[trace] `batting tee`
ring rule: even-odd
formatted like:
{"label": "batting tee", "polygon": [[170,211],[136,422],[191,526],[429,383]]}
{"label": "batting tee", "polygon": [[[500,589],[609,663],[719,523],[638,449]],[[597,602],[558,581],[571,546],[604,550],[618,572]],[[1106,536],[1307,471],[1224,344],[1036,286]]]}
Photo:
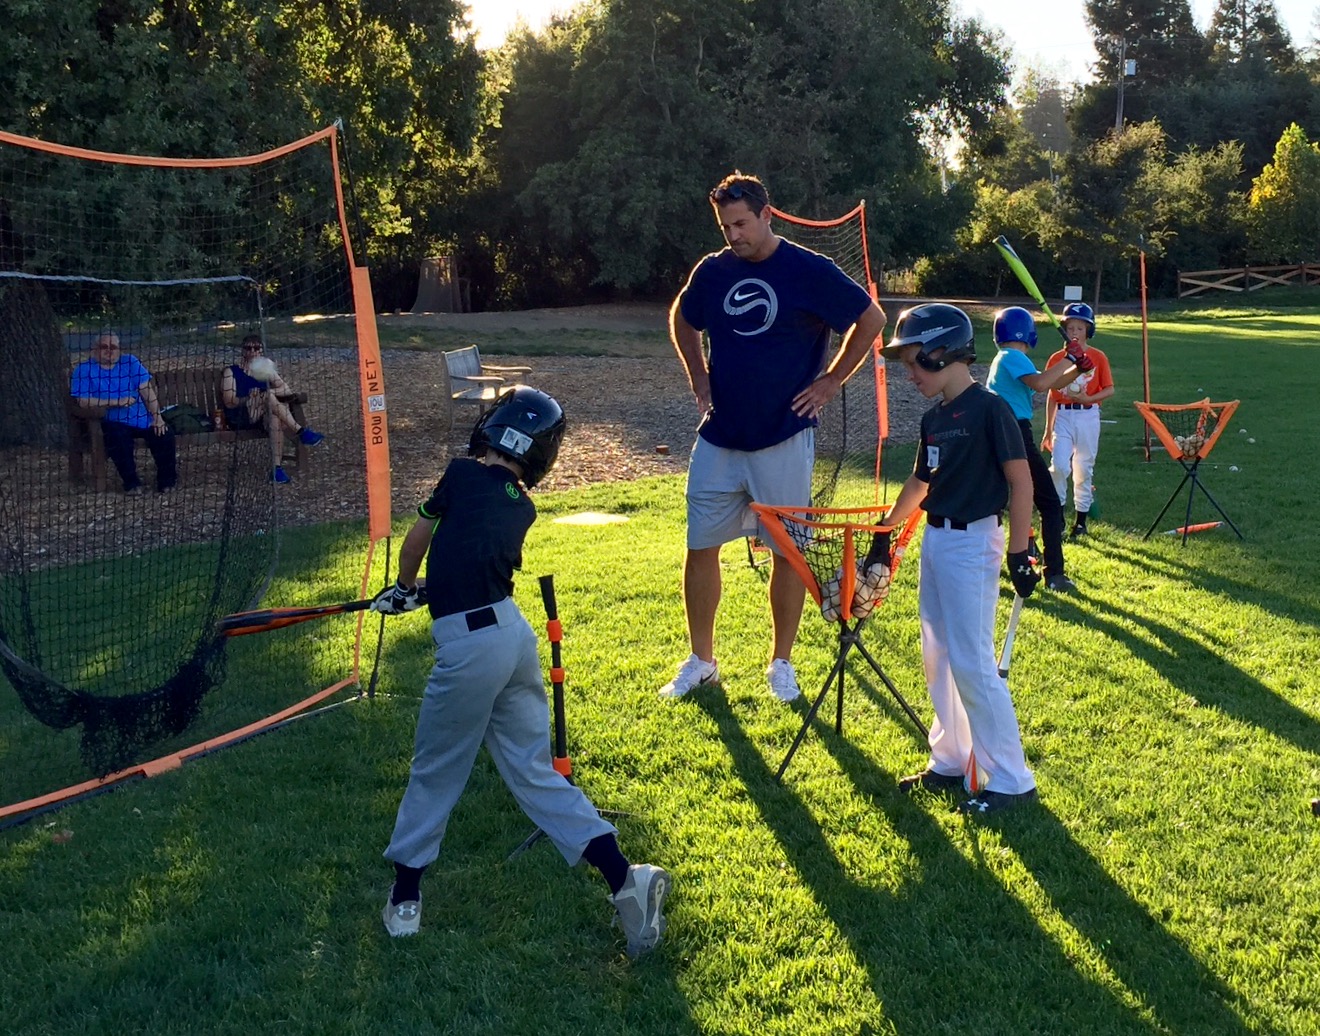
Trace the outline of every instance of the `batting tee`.
{"label": "batting tee", "polygon": [[1199,467],[1219,439],[1239,404],[1237,400],[1215,404],[1208,397],[1198,402],[1178,405],[1138,402],[1134,404],[1148,427],[1156,436],[1169,454],[1184,470],[1184,476],[1143,537],[1148,539],[1184,486],[1190,482],[1185,518],[1181,531],[1184,546],[1192,528],[1191,517],[1195,493],[1197,487],[1241,539],[1242,534],[1205,487],[1199,475]]}
{"label": "batting tee", "polygon": [[[882,525],[887,509],[878,507],[846,509],[792,508],[752,505],[773,543],[800,576],[826,621],[838,624],[838,646],[835,661],[776,774],[776,781],[781,779],[832,686],[837,686],[835,732],[842,733],[845,665],[850,652],[855,650],[864,658],[924,738],[929,730],[861,640],[862,627],[887,597],[906,551],[925,513],[915,510],[899,529]],[[889,556],[884,555],[884,537],[889,534]]]}
{"label": "batting tee", "polygon": [[[331,634],[277,634],[226,647],[216,621],[268,595],[278,605],[348,597],[344,589],[301,584],[286,571],[317,572],[328,555],[348,564],[359,594],[371,584],[372,545],[389,534],[389,474],[382,374],[368,274],[355,254],[347,215],[338,126],[267,152],[234,158],[168,158],[103,153],[0,132],[0,479],[0,818],[19,818],[134,777],[149,776],[282,722],[358,682],[361,649],[370,643],[361,616]],[[259,392],[259,416],[246,421],[224,407],[222,385],[246,335],[259,335],[283,382],[285,393]],[[144,424],[160,409],[170,435],[122,433],[138,407]],[[108,382],[80,401],[73,396],[78,368]],[[96,342],[110,334],[119,341],[121,359],[108,369]],[[126,455],[143,483],[135,493],[120,478]],[[291,476],[286,486],[271,481],[277,463]],[[278,410],[290,414],[289,428],[266,420]],[[178,484],[166,482],[172,455]]]}

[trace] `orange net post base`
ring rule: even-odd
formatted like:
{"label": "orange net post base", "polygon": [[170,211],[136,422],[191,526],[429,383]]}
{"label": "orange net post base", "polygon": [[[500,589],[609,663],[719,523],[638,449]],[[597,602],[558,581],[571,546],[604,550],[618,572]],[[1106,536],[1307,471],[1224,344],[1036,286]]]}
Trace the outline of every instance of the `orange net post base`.
{"label": "orange net post base", "polygon": [[1148,539],[1186,484],[1190,483],[1184,522],[1180,528],[1184,545],[1189,534],[1211,523],[1194,526],[1191,521],[1193,501],[1198,488],[1240,539],[1244,538],[1241,532],[1211,495],[1200,478],[1198,470],[1201,461],[1207,457],[1227,426],[1240,401],[1212,402],[1208,397],[1198,402],[1179,405],[1138,402],[1134,404],[1147,426],[1155,435],[1168,453],[1184,469],[1184,476],[1143,537]]}
{"label": "orange net post base", "polygon": [[837,687],[835,733],[842,733],[845,667],[849,653],[855,650],[865,659],[924,738],[929,737],[926,726],[861,640],[861,628],[887,596],[905,553],[924,513],[916,510],[900,528],[884,526],[885,507],[838,509],[807,507],[775,507],[753,503],[753,507],[767,536],[802,579],[825,619],[838,625],[838,649],[834,663],[775,777],[780,781],[831,688]]}

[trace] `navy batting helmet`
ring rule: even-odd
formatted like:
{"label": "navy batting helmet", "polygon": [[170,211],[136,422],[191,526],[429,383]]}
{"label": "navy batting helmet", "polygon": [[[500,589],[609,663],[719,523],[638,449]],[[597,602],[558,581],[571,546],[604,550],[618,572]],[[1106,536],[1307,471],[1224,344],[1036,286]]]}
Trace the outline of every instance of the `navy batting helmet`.
{"label": "navy batting helmet", "polygon": [[473,429],[468,448],[469,455],[480,456],[490,449],[518,463],[523,471],[523,482],[529,488],[535,486],[555,463],[566,428],[566,421],[560,404],[546,393],[526,386],[515,386],[502,391],[494,406],[478,419]]}
{"label": "navy batting helmet", "polygon": [[[928,303],[902,311],[897,320],[891,340],[882,350],[883,356],[897,358],[904,347],[914,345],[920,346],[915,362],[925,370],[935,372],[954,362],[973,363],[976,358],[973,327],[969,318],[960,308],[944,303]],[[942,355],[933,359],[932,354],[942,350]]]}
{"label": "navy batting helmet", "polygon": [[1030,348],[1036,347],[1038,339],[1035,321],[1030,312],[1023,308],[1014,306],[1003,309],[996,313],[993,326],[993,337],[996,345],[1012,342],[1022,342]]}
{"label": "navy batting helmet", "polygon": [[1082,320],[1087,326],[1087,339],[1092,338],[1095,332],[1095,322],[1092,307],[1085,303],[1079,302],[1072,302],[1064,307],[1061,317],[1061,324],[1070,319]]}

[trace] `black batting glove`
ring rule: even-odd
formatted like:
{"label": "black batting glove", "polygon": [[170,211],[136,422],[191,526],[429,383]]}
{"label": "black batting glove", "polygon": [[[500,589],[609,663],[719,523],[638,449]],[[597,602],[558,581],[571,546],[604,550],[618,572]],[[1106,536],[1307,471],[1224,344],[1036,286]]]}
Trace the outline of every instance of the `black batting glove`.
{"label": "black batting glove", "polygon": [[1010,552],[1007,556],[1007,562],[1010,579],[1017,595],[1025,599],[1030,597],[1041,578],[1032,563],[1032,559],[1029,552],[1025,550],[1020,552]]}
{"label": "black batting glove", "polygon": [[387,587],[375,596],[370,610],[384,614],[401,614],[418,608],[423,601],[422,594],[418,587],[407,587],[397,581],[392,587]]}
{"label": "black batting glove", "polygon": [[874,533],[870,548],[863,561],[862,569],[865,570],[876,564],[882,565],[886,568],[892,568],[891,532],[881,531]]}

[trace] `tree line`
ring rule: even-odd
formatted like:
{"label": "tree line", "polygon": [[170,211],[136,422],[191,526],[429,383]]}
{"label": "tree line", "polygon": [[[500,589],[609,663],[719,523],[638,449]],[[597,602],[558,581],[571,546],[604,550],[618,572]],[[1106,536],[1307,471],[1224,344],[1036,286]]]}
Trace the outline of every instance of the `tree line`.
{"label": "tree line", "polygon": [[[318,5],[241,0],[10,0],[0,51],[0,128],[81,147],[181,157],[259,152],[342,118],[363,241],[382,309],[410,307],[422,257],[451,254],[470,283],[474,308],[512,308],[671,295],[696,256],[721,244],[705,198],[710,186],[735,166],[764,176],[778,206],[808,217],[836,216],[866,198],[873,267],[913,269],[923,290],[993,291],[1000,275],[986,241],[1005,232],[1044,277],[1091,278],[1096,292],[1122,293],[1131,256],[1147,251],[1156,288],[1168,287],[1176,269],[1312,258],[1320,160],[1311,139],[1320,129],[1320,62],[1290,41],[1270,0],[1221,0],[1205,34],[1196,29],[1186,0],[1087,0],[1099,57],[1091,84],[1076,89],[1030,71],[1010,93],[1014,68],[1008,40],[940,0],[588,0],[538,31],[519,30],[496,50],[478,50],[461,0],[342,0]],[[1137,61],[1137,75],[1119,78],[1126,60]],[[1123,122],[1114,126],[1121,81]]]}

